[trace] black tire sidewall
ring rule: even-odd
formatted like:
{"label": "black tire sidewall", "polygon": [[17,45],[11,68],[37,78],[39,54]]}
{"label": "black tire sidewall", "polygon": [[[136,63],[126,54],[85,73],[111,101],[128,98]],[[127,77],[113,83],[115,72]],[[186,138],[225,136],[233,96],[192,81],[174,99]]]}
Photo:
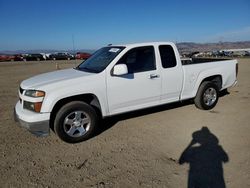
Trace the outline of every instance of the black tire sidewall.
{"label": "black tire sidewall", "polygon": [[[195,105],[198,107],[204,110],[209,110],[215,107],[218,101],[219,95],[219,89],[217,85],[212,82],[204,82],[200,87],[196,97],[197,97],[196,101],[197,99],[199,103],[199,105]],[[210,106],[205,104],[203,97],[205,92],[208,88],[214,88],[216,92],[216,101],[211,105]]]}
{"label": "black tire sidewall", "polygon": [[[76,143],[89,139],[93,134],[95,130],[97,125],[98,119],[97,115],[94,109],[89,105],[83,102],[79,101],[73,101],[75,102],[71,102],[63,106],[58,112],[55,118],[54,125],[54,129],[59,138],[66,142],[71,143]],[[88,114],[91,120],[91,125],[87,133],[80,137],[77,137],[77,138],[69,136],[64,130],[63,125],[65,117],[71,113],[78,110],[81,111],[83,111]]]}

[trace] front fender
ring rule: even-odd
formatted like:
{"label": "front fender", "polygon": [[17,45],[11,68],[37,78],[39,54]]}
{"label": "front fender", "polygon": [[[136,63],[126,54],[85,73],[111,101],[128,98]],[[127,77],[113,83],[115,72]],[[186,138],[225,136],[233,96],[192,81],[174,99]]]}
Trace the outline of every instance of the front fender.
{"label": "front fender", "polygon": [[57,102],[63,99],[79,95],[88,94],[92,94],[96,96],[99,101],[103,117],[104,115],[105,117],[108,113],[108,108],[106,92],[106,88],[105,73],[99,73],[101,74],[97,74],[95,77],[87,78],[80,78],[73,80],[67,80],[63,82],[57,83],[52,84],[54,85],[47,85],[43,88],[39,88],[42,90],[46,92],[46,94],[44,98],[41,110],[41,112],[52,112],[53,108]]}

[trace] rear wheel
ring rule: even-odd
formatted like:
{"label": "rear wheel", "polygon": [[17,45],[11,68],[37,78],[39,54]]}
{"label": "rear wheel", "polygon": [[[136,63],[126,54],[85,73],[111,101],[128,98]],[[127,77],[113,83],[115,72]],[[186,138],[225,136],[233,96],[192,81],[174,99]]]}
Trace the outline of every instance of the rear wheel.
{"label": "rear wheel", "polygon": [[214,108],[218,101],[219,94],[219,90],[217,85],[212,82],[208,81],[206,81],[202,83],[199,88],[196,96],[194,100],[195,104],[197,108],[205,110],[209,110],[213,108]]}
{"label": "rear wheel", "polygon": [[63,106],[58,112],[55,118],[54,125],[54,129],[59,138],[66,142],[71,143],[75,143],[83,141],[89,139],[93,134],[97,126],[98,121],[98,117],[95,110],[89,105],[83,102],[79,101],[73,101]]}

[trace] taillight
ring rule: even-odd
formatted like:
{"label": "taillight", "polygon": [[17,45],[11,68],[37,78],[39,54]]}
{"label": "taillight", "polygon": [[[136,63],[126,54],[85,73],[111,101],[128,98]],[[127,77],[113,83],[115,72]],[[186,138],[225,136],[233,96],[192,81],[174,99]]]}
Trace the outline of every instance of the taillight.
{"label": "taillight", "polygon": [[238,62],[236,65],[236,78],[238,75]]}

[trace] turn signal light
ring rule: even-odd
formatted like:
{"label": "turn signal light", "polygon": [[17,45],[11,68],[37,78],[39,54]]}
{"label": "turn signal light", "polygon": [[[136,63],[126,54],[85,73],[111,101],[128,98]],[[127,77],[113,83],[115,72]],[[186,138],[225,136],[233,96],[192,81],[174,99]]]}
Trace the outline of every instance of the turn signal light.
{"label": "turn signal light", "polygon": [[44,97],[45,96],[45,92],[41,91],[36,91],[36,92],[35,96],[38,97]]}
{"label": "turn signal light", "polygon": [[36,102],[38,103],[34,103],[34,111],[36,112],[40,112],[41,111],[42,103],[43,102]]}

